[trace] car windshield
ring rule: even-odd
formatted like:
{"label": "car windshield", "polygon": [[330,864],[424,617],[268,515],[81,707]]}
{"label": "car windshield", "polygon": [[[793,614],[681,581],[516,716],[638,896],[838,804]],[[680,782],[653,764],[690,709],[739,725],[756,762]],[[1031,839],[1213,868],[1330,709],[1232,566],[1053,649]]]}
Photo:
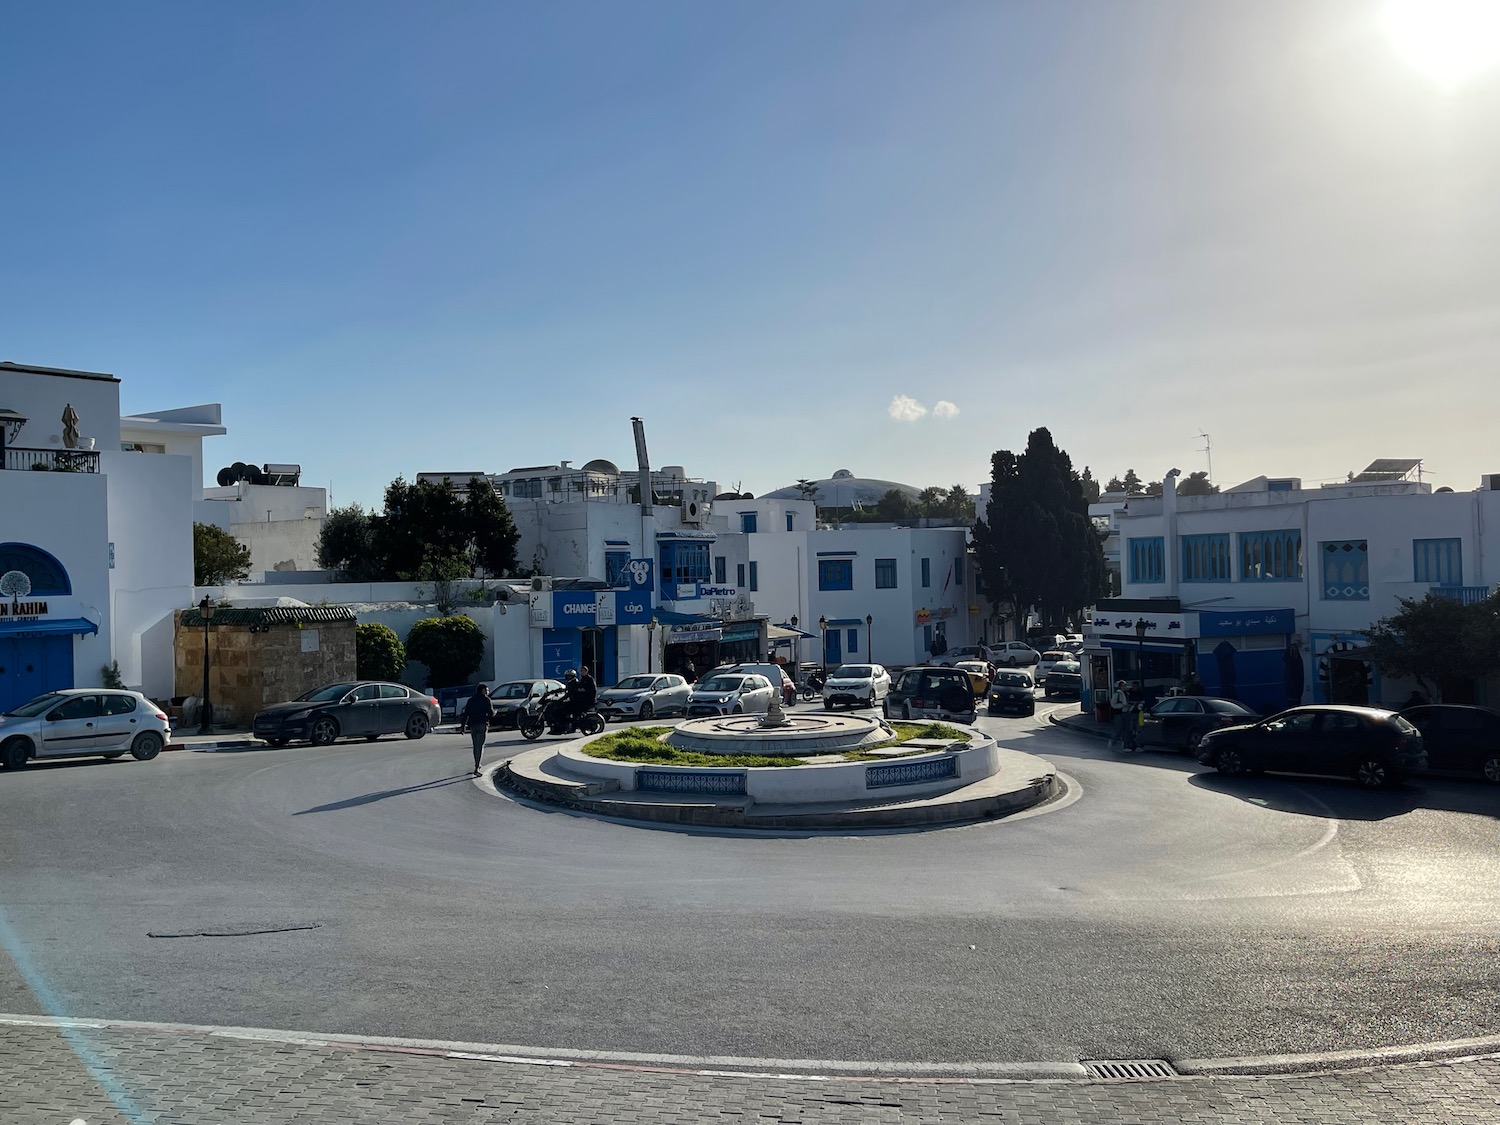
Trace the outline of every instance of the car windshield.
{"label": "car windshield", "polygon": [[321,702],[340,699],[357,685],[353,683],[337,683],[313,690],[298,697],[296,701]]}
{"label": "car windshield", "polygon": [[998,686],[1021,687],[1030,683],[1030,678],[1024,674],[1013,672],[1003,672],[998,674],[995,681]]}
{"label": "car windshield", "polygon": [[60,693],[50,693],[31,700],[9,711],[7,715],[18,717],[34,717],[40,714],[69,697]]}
{"label": "car windshield", "polygon": [[657,677],[650,675],[636,675],[624,678],[615,685],[617,689],[638,691],[650,689]]}
{"label": "car windshield", "polygon": [[745,678],[741,676],[728,675],[714,676],[705,681],[701,682],[697,685],[700,690],[719,692],[726,692],[739,690]]}
{"label": "car windshield", "polygon": [[833,678],[848,679],[869,679],[874,674],[871,665],[841,665],[833,674]]}
{"label": "car windshield", "polygon": [[1079,673],[1081,669],[1079,663],[1072,661],[1060,661],[1052,669],[1053,673]]}
{"label": "car windshield", "polygon": [[529,696],[532,685],[531,681],[519,681],[500,685],[493,690],[491,694],[492,699],[504,700],[525,698]]}

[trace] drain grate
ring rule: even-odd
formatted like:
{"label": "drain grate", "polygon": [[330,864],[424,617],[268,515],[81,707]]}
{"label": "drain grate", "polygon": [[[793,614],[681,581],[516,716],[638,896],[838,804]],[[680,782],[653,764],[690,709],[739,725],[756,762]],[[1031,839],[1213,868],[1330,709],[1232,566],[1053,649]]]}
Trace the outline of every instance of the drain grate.
{"label": "drain grate", "polygon": [[1144,1081],[1176,1078],[1178,1074],[1169,1062],[1159,1059],[1136,1059],[1132,1060],[1082,1060],[1082,1064],[1092,1079],[1127,1081]]}

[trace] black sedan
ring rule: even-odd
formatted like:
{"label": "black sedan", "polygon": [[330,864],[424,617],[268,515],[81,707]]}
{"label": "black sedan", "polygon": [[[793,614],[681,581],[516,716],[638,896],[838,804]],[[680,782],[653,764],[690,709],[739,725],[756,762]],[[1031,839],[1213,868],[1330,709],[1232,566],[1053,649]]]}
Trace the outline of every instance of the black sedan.
{"label": "black sedan", "polygon": [[987,713],[994,715],[1005,711],[1024,716],[1035,715],[1034,683],[1030,674],[1025,671],[1002,669],[994,674],[987,702]]}
{"label": "black sedan", "polygon": [[1378,708],[1330,705],[1295,707],[1249,725],[1225,727],[1205,734],[1200,743],[1197,759],[1227,775],[1276,771],[1351,777],[1361,785],[1374,788],[1395,784],[1410,772],[1426,768],[1427,761],[1422,736],[1414,726],[1395,713]]}
{"label": "black sedan", "polygon": [[1259,713],[1237,701],[1215,697],[1191,696],[1176,696],[1162,699],[1146,712],[1138,732],[1138,741],[1143,745],[1157,745],[1172,749],[1196,752],[1203,736],[1211,730],[1254,722],[1261,717]]}
{"label": "black sedan", "polygon": [[334,683],[311,691],[293,701],[273,705],[255,714],[252,729],[255,736],[277,747],[294,740],[307,740],[316,745],[327,745],[342,737],[361,737],[372,741],[384,734],[403,733],[409,739],[422,739],[437,722],[440,711],[437,699],[400,684],[368,681]]}
{"label": "black sedan", "polygon": [[1431,769],[1476,772],[1492,783],[1500,783],[1500,713],[1489,708],[1463,705],[1436,704],[1416,706],[1402,711],[1400,715],[1421,732]]}

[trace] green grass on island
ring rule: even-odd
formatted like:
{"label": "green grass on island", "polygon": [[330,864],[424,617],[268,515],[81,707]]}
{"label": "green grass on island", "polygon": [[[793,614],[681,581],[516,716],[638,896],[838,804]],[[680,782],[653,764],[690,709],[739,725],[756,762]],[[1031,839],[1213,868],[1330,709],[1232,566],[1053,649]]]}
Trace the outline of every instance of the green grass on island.
{"label": "green grass on island", "polygon": [[[719,755],[679,749],[659,740],[673,728],[665,726],[625,728],[593,740],[585,745],[585,752],[596,758],[653,765],[712,767],[722,768],[793,767],[808,763],[799,757],[738,754],[734,755]],[[897,737],[875,745],[888,746],[903,743],[915,738],[966,740],[968,735],[960,729],[941,723],[915,723],[898,722],[891,724]],[[874,746],[844,755],[846,761],[878,760],[867,752]],[[927,751],[913,750],[913,754]]]}

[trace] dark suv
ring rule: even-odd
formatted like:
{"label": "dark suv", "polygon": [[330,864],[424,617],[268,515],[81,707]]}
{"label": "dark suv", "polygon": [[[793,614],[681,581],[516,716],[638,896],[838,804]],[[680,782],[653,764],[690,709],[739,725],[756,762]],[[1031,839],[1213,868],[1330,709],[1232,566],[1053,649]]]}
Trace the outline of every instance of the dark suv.
{"label": "dark suv", "polygon": [[1328,705],[1295,707],[1252,724],[1230,726],[1205,733],[1199,743],[1198,760],[1229,775],[1268,771],[1351,776],[1361,785],[1371,788],[1395,784],[1409,773],[1428,766],[1421,733],[1411,723],[1390,711],[1368,707]]}
{"label": "dark suv", "polygon": [[971,724],[976,719],[976,706],[970,678],[966,672],[952,667],[924,666],[906,669],[895,679],[883,703],[883,713],[887,718],[951,720]]}

